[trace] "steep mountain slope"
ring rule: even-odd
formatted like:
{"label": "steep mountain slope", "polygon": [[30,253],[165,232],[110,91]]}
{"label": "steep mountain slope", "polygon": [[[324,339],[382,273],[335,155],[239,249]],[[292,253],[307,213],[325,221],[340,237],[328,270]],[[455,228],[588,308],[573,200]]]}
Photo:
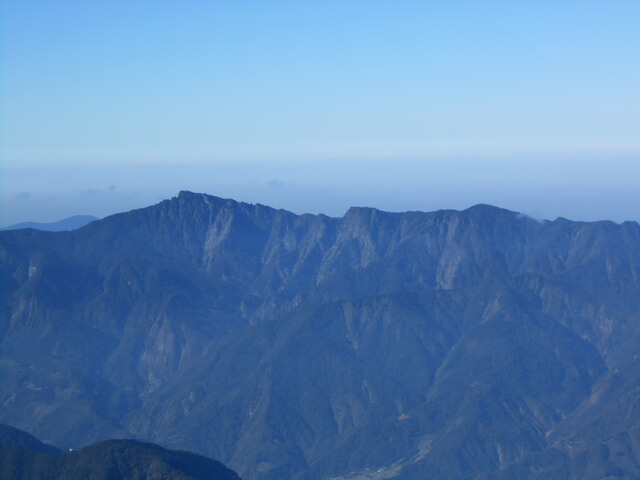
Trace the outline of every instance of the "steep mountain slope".
{"label": "steep mountain slope", "polygon": [[70,480],[79,479],[126,480],[240,480],[238,476],[218,462],[187,452],[166,450],[152,444],[136,442],[131,440],[111,440],[87,447],[77,452],[65,452],[46,445],[26,433],[5,425],[0,425],[0,477],[6,480]]}
{"label": "steep mountain slope", "polygon": [[109,217],[72,232],[13,231],[0,233],[0,421],[11,421],[53,443],[74,447],[116,436],[135,437],[220,458],[247,479],[355,477],[376,478],[475,478],[479,475],[517,475],[510,478],[528,478],[543,465],[558,465],[558,479],[582,471],[574,446],[583,440],[585,452],[599,444],[612,445],[623,454],[603,460],[604,470],[619,468],[629,476],[640,475],[640,454],[634,430],[636,376],[634,366],[640,332],[640,226],[636,223],[536,221],[511,211],[481,205],[462,211],[387,213],[368,208],[351,208],[343,218],[303,215],[182,191],[179,196],[148,208]]}

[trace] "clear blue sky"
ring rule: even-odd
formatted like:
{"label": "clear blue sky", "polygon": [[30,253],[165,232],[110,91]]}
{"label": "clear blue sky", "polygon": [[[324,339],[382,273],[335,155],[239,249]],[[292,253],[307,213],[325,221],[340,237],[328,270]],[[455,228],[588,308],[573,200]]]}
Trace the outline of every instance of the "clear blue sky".
{"label": "clear blue sky", "polygon": [[429,210],[492,203],[543,218],[640,220],[640,2],[635,0],[527,1],[272,1],[60,1],[0,0],[0,226],[25,220],[52,221],[75,213],[102,215],[150,204],[186,188],[294,210],[341,215],[349,205],[368,205],[389,210]]}

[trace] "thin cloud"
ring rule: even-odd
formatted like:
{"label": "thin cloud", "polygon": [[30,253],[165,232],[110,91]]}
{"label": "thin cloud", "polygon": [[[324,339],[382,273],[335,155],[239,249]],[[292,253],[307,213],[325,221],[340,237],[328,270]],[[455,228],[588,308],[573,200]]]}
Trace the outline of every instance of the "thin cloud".
{"label": "thin cloud", "polygon": [[282,188],[285,184],[284,182],[277,180],[274,179],[269,181],[266,184],[271,187],[278,188]]}
{"label": "thin cloud", "polygon": [[91,188],[83,190],[79,190],[78,193],[81,195],[86,195],[93,196],[105,194],[112,194],[116,192],[116,185],[111,185],[105,190],[106,189]]}

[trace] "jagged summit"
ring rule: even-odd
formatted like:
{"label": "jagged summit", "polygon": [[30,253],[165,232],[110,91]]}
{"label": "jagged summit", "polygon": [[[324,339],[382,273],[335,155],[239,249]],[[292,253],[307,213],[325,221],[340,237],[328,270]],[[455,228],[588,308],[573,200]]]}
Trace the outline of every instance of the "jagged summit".
{"label": "jagged summit", "polygon": [[246,214],[271,215],[277,212],[295,217],[304,216],[320,217],[348,221],[358,218],[371,217],[375,218],[380,216],[388,218],[405,214],[458,215],[471,215],[478,217],[484,215],[489,217],[501,214],[515,216],[523,214],[487,204],[478,204],[463,210],[441,210],[433,212],[414,211],[400,212],[389,212],[372,207],[362,206],[354,206],[349,208],[343,217],[329,217],[325,215],[305,214],[299,215],[283,209],[276,209],[259,203],[253,204],[213,195],[182,190],[176,196],[152,206],[114,215],[118,217],[131,212],[165,210],[172,212],[173,218],[177,218],[180,211],[185,214],[185,219],[193,218],[193,214],[189,216],[188,211],[200,211],[205,207],[210,211],[221,209],[238,209]]}

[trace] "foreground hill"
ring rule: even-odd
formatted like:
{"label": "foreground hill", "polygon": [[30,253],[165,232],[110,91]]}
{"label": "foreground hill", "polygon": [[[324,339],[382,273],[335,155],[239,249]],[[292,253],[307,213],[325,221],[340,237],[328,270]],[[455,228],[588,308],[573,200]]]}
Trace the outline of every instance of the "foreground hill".
{"label": "foreground hill", "polygon": [[128,440],[114,440],[102,442],[75,452],[65,452],[44,444],[26,433],[5,425],[0,425],[0,477],[4,480],[82,480],[90,479],[113,480],[240,480],[236,474],[219,463],[204,457],[186,452],[166,450],[155,445]]}
{"label": "foreground hill", "polygon": [[0,446],[5,447],[9,446],[12,447],[21,448],[36,453],[43,453],[55,455],[61,454],[63,452],[59,448],[43,443],[28,433],[7,425],[0,424]]}
{"label": "foreground hill", "polygon": [[636,223],[539,221],[484,204],[462,211],[387,213],[368,208],[351,208],[343,218],[303,215],[182,191],[179,196],[148,208],[111,216],[72,232],[9,231],[0,234],[0,419],[32,431],[48,442],[74,448],[115,436],[132,436],[221,459],[247,479],[395,478],[599,478],[609,476],[640,477],[640,441],[636,389],[640,387],[637,349],[640,339],[640,226]]}

